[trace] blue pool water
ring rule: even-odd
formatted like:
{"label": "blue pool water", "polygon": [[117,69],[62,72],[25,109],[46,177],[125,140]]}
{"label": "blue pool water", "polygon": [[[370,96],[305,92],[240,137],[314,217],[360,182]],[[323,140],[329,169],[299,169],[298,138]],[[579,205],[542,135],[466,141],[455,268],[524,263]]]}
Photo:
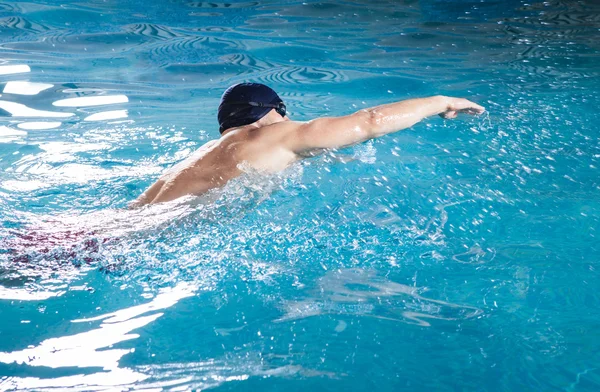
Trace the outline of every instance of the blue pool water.
{"label": "blue pool water", "polygon": [[[64,0],[60,1],[0,2],[0,390],[233,390],[596,391],[600,389],[600,257],[600,130],[598,123],[600,80],[600,5],[595,1],[455,0],[387,0],[222,2]],[[220,191],[195,200],[131,212],[122,209],[169,167],[218,134],[215,110],[222,92],[227,86],[244,80],[267,83],[283,95],[293,120],[343,114],[394,100],[440,94],[466,97],[487,106],[488,115],[449,121],[434,117],[404,132],[318,157],[266,178],[250,172]]]}

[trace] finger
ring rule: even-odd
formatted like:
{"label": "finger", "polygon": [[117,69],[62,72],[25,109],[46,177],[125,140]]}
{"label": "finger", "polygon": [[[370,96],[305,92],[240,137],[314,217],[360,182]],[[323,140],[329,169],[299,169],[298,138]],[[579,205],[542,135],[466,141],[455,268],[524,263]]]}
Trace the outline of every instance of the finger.
{"label": "finger", "polygon": [[448,112],[441,113],[440,116],[445,119],[452,119],[457,117],[457,112],[455,111],[446,111]]}
{"label": "finger", "polygon": [[463,99],[452,109],[457,109],[461,112],[475,114],[480,114],[484,112],[485,108],[482,106],[468,100],[464,99]]}
{"label": "finger", "polygon": [[467,109],[463,109],[459,110],[459,113],[463,113],[473,115],[477,115],[483,113],[483,111],[477,108],[465,108]]}
{"label": "finger", "polygon": [[480,114],[484,112],[485,110],[486,109],[482,106],[472,102],[468,102],[470,103],[469,107],[465,108],[472,112],[472,114]]}
{"label": "finger", "polygon": [[477,104],[476,103],[473,107],[474,111],[475,109],[476,114],[482,114],[486,109],[484,107]]}

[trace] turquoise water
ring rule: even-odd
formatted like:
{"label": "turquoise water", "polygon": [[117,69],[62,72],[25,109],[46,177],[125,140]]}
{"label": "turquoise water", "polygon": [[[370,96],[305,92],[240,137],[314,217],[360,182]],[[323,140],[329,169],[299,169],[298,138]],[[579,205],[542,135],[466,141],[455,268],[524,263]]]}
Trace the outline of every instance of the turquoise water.
{"label": "turquoise water", "polygon": [[[0,390],[183,390],[194,389],[241,390],[596,391],[600,388],[599,244],[600,228],[600,130],[597,124],[600,86],[600,6],[591,1],[363,1],[299,2],[71,1],[0,2]],[[487,107],[488,115],[451,121],[433,118],[403,132],[306,161],[277,176],[266,177],[250,172],[221,191],[200,198],[131,212],[122,210],[166,169],[218,134],[216,107],[223,89],[242,80],[267,83],[282,95],[294,120],[345,114],[384,102],[437,94],[467,97]]]}

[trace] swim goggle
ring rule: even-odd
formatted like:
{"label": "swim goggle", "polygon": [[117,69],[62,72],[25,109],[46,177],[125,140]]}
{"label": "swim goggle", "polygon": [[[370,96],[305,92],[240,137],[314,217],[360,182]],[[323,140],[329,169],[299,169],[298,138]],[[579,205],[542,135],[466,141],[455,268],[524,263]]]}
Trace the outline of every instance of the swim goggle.
{"label": "swim goggle", "polygon": [[[277,113],[281,115],[283,117],[285,117],[286,113],[286,105],[282,102],[280,102],[276,104],[270,104],[259,102],[247,101],[243,101],[245,102],[227,102],[227,104],[234,105],[247,105],[255,107],[262,107],[271,108],[275,109]],[[230,114],[230,116],[232,115],[234,114]]]}

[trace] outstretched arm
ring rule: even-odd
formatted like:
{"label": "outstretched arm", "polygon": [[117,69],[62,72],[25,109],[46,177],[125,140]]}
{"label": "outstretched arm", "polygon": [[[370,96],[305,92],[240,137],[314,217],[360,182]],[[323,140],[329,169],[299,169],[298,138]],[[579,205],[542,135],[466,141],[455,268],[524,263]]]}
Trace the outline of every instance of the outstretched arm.
{"label": "outstretched arm", "polygon": [[341,117],[321,118],[310,121],[300,126],[290,137],[288,141],[291,149],[298,154],[315,149],[339,148],[348,146],[391,133],[410,127],[427,117],[438,114],[444,118],[455,118],[458,113],[480,114],[486,111],[483,107],[465,99],[442,96],[435,96],[427,98],[412,99],[361,110],[351,115]]}

